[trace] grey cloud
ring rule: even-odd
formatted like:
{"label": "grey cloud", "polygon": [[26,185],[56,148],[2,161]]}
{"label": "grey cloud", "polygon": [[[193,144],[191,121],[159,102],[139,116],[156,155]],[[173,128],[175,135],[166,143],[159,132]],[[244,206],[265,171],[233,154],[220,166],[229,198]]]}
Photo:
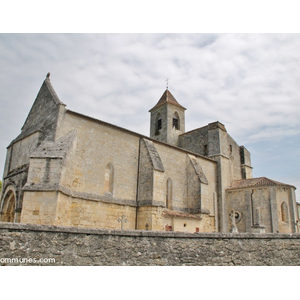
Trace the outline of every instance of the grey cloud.
{"label": "grey cloud", "polygon": [[[18,133],[22,125],[47,72],[51,72],[51,81],[61,100],[67,104],[68,108],[147,135],[149,131],[149,109],[157,102],[164,90],[166,77],[170,78],[169,87],[176,99],[188,109],[186,113],[186,129],[191,130],[217,120],[225,124],[228,131],[239,143],[249,143],[255,150],[255,145],[268,140],[271,146],[273,139],[293,138],[299,134],[300,123],[299,112],[299,95],[298,80],[300,76],[299,62],[300,34],[295,34],[0,34],[0,95],[1,107],[0,116],[1,132],[0,169],[4,163],[5,148]],[[295,151],[291,146],[285,151]]]}

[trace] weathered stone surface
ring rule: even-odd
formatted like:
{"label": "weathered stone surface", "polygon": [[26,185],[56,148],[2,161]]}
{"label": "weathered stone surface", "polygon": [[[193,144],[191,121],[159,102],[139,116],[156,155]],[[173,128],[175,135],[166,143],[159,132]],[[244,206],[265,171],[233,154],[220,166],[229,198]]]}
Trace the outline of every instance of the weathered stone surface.
{"label": "weathered stone surface", "polygon": [[[42,86],[38,94],[19,135],[11,142],[7,149],[7,157],[3,177],[3,193],[12,186],[15,188],[16,211],[21,211],[23,200],[23,193],[22,188],[27,181],[29,166],[30,156],[35,149],[46,139],[49,141],[54,141],[59,118],[65,109],[65,105],[60,101],[51,84],[49,77],[47,77]],[[3,201],[0,206],[0,212],[2,209]],[[16,221],[20,218],[16,215],[15,219]]]}
{"label": "weathered stone surface", "polygon": [[148,154],[151,160],[152,165],[154,169],[159,171],[164,172],[164,168],[162,162],[158,153],[152,141],[144,139],[143,140],[148,151]]}
{"label": "weathered stone surface", "polygon": [[[102,230],[88,228],[82,229],[70,227],[43,226],[23,224],[0,223],[0,265],[20,265],[20,262],[5,263],[4,258],[33,258],[37,259],[44,258],[55,258],[55,262],[39,264],[46,265],[93,265],[120,266],[124,265],[131,266],[181,266],[185,265],[196,266],[214,265],[221,266],[232,266],[236,265],[251,266],[296,266],[300,265],[300,234],[240,234],[200,233],[194,234],[174,232]],[[33,265],[33,263],[24,263],[24,265]]]}

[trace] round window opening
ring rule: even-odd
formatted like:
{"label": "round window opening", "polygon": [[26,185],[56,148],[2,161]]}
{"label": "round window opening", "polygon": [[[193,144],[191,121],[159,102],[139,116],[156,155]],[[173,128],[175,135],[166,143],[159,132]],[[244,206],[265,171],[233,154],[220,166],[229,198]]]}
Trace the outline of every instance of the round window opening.
{"label": "round window opening", "polygon": [[186,223],[185,222],[183,226],[186,227]]}
{"label": "round window opening", "polygon": [[237,223],[241,221],[242,214],[240,213],[242,212],[236,211],[235,212],[235,222]]}

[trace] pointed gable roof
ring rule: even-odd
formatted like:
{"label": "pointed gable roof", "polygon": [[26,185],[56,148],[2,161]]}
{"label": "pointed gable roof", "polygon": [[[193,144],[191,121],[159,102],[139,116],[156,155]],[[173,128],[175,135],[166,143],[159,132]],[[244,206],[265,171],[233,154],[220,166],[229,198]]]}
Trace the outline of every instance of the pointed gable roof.
{"label": "pointed gable roof", "polygon": [[273,186],[290,186],[295,188],[296,187],[287,184],[272,180],[268,178],[264,177],[259,177],[257,178],[245,179],[241,180],[237,180],[232,182],[231,187],[228,188],[228,190],[231,189],[236,189],[254,187]]}
{"label": "pointed gable roof", "polygon": [[163,94],[160,99],[154,107],[150,110],[148,111],[150,112],[155,109],[166,103],[172,104],[181,108],[182,109],[186,110],[186,108],[185,108],[178,103],[177,101],[168,89],[166,89],[166,90]]}
{"label": "pointed gable roof", "polygon": [[66,106],[59,98],[54,90],[50,81],[50,73],[48,73],[39,91],[28,115],[26,119],[19,135],[16,139],[12,141],[10,145],[38,131],[42,131],[45,127],[49,128],[49,124],[53,125],[56,121],[57,116],[58,112],[58,107],[61,105]]}
{"label": "pointed gable roof", "polygon": [[47,106],[51,105],[52,100],[56,106],[61,104],[62,105],[67,106],[62,102],[61,102],[54,89],[50,81],[50,73],[48,73],[40,89],[34,102],[27,118],[22,128],[20,129],[22,130],[28,126],[26,126],[28,121],[28,120],[32,118],[36,118],[36,115],[41,112],[41,108],[43,108],[44,107],[47,111]]}
{"label": "pointed gable roof", "polygon": [[45,90],[44,89],[44,88],[49,92],[52,97],[53,101],[57,104],[61,104],[65,105],[59,98],[54,89],[50,81],[50,73],[47,73],[46,79],[45,79],[41,88],[37,96],[38,99],[40,93]]}

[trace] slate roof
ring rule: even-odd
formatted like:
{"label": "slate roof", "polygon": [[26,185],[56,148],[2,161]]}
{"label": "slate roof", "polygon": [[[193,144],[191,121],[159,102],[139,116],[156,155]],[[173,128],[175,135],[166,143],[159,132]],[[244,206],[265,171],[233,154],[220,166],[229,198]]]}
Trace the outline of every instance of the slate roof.
{"label": "slate roof", "polygon": [[150,112],[154,109],[161,106],[162,105],[166,103],[169,103],[179,107],[185,110],[187,109],[185,108],[178,103],[177,101],[168,89],[163,93],[163,94],[160,99],[154,107],[150,110],[148,111]]}
{"label": "slate roof", "polygon": [[290,186],[295,188],[294,186],[276,181],[270,179],[265,177],[257,177],[259,178],[255,178],[240,180],[233,181],[231,185],[228,189],[228,190],[232,189],[236,189],[252,187],[274,186]]}

